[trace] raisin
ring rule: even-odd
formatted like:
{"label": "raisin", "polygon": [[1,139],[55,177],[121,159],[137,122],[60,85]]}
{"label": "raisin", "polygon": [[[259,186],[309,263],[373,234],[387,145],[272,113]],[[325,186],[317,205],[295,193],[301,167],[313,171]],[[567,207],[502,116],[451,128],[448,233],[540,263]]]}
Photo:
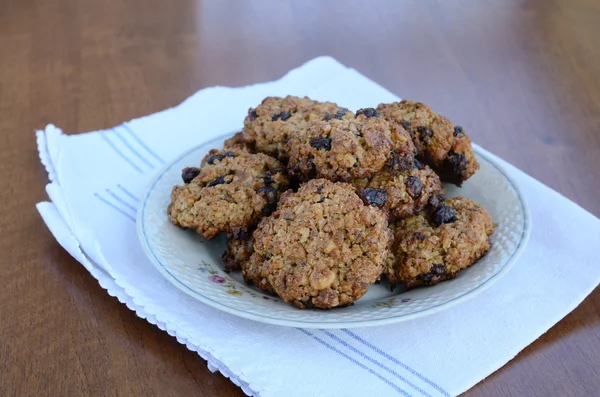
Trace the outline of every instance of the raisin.
{"label": "raisin", "polygon": [[460,175],[466,169],[467,165],[467,161],[465,156],[459,153],[454,152],[450,151],[447,156],[446,161],[451,168],[454,174]]}
{"label": "raisin", "polygon": [[225,153],[225,157],[235,158],[235,154],[233,152],[229,151],[228,151]]}
{"label": "raisin", "polygon": [[207,159],[207,163],[211,165],[214,165],[214,162],[217,161],[221,161],[225,156],[218,154],[216,154],[211,156]]}
{"label": "raisin", "polygon": [[446,269],[444,265],[442,264],[435,264],[431,266],[430,271],[432,274],[439,275],[445,275],[446,273]]}
{"label": "raisin", "polygon": [[317,193],[320,194],[321,194],[324,186],[323,185],[319,185],[317,188]]}
{"label": "raisin", "polygon": [[226,182],[223,176],[220,176],[215,179],[207,183],[206,187],[211,187],[216,186],[222,184],[226,184],[229,182]]}
{"label": "raisin", "polygon": [[262,210],[261,212],[266,215],[270,214],[272,212],[276,209],[277,201],[277,190],[269,186],[265,186],[258,189],[257,192],[260,195],[264,197],[267,202],[266,206]]}
{"label": "raisin", "polygon": [[445,205],[440,206],[435,212],[433,216],[433,220],[436,225],[439,226],[446,223],[452,223],[456,221],[456,213],[453,207]]}
{"label": "raisin", "polygon": [[392,171],[405,171],[412,168],[414,164],[414,158],[411,156],[402,156],[401,158],[396,150],[392,150],[390,153],[390,160],[389,165]]}
{"label": "raisin", "polygon": [[402,119],[401,124],[404,128],[406,130],[409,132],[412,132],[411,123],[409,121],[403,120]]}
{"label": "raisin", "polygon": [[341,120],[345,114],[349,111],[347,108],[343,108],[339,110],[334,114],[327,114],[325,117],[325,121],[329,121],[335,118],[336,119]]}
{"label": "raisin", "polygon": [[364,202],[369,205],[373,206],[380,207],[384,206],[387,202],[388,198],[387,196],[387,192],[383,189],[370,188],[366,188],[361,191],[361,196]]}
{"label": "raisin", "polygon": [[417,232],[414,234],[416,238],[422,241],[426,238],[424,235],[418,232]]}
{"label": "raisin", "polygon": [[373,108],[361,108],[363,109],[359,109],[356,113],[356,116],[363,115],[367,117],[368,118],[375,117],[379,117],[379,113]]}
{"label": "raisin", "polygon": [[441,195],[435,195],[430,197],[427,204],[436,209],[441,206],[445,198],[443,194],[439,194]]}
{"label": "raisin", "polygon": [[182,179],[185,184],[190,183],[195,177],[199,175],[200,171],[200,169],[195,167],[187,167],[182,170]]}
{"label": "raisin", "polygon": [[291,117],[291,113],[286,111],[282,111],[282,112],[272,115],[272,121],[276,121],[279,120],[284,121],[290,118]]}
{"label": "raisin", "polygon": [[331,150],[331,139],[327,137],[321,136],[313,138],[310,141],[310,146],[317,149],[322,150],[320,149],[328,151]]}
{"label": "raisin", "polygon": [[314,179],[316,176],[316,167],[313,160],[314,160],[314,156],[310,155],[308,155],[307,158],[307,164],[308,172],[307,177],[310,179]]}
{"label": "raisin", "polygon": [[247,230],[241,228],[237,228],[237,227],[232,230],[230,237],[234,239],[235,240],[243,240],[247,238],[248,237],[248,233]]}
{"label": "raisin", "polygon": [[266,173],[263,178],[265,184],[268,185],[272,184],[273,183],[272,176],[279,173],[283,172],[283,169],[281,168],[277,168],[272,170],[271,170]]}
{"label": "raisin", "polygon": [[391,168],[396,171],[399,166],[399,161],[397,152],[394,150],[393,149],[390,153],[391,157]]}
{"label": "raisin", "polygon": [[418,198],[422,195],[423,189],[423,185],[421,181],[418,177],[414,176],[410,176],[405,180],[405,185],[407,189],[409,194],[413,199],[417,199]]}
{"label": "raisin", "polygon": [[465,135],[463,127],[459,126],[455,126],[453,135],[456,137],[457,136],[463,136]]}
{"label": "raisin", "polygon": [[434,274],[430,273],[424,273],[426,274],[421,274],[416,278],[418,278],[428,283],[431,282],[434,276]]}
{"label": "raisin", "polygon": [[250,109],[248,113],[248,117],[250,121],[254,121],[257,117],[258,119],[258,115],[255,109]]}
{"label": "raisin", "polygon": [[429,137],[430,139],[433,135],[433,131],[427,127],[425,126],[418,126],[417,129],[417,133],[418,131],[421,141],[426,145],[429,141]]}

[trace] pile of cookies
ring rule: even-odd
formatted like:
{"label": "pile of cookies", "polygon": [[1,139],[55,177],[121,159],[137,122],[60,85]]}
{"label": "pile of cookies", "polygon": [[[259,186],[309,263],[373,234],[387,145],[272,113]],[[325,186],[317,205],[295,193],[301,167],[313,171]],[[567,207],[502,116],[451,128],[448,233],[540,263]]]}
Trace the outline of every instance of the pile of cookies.
{"label": "pile of cookies", "polygon": [[442,182],[460,185],[480,168],[465,131],[422,103],[407,101],[381,105],[352,112],[333,103],[289,96],[284,98],[269,97],[248,112],[242,131],[225,141],[224,148],[211,150],[197,167],[185,168],[182,173],[183,185],[174,187],[167,213],[174,225],[195,230],[206,240],[226,231],[228,239],[223,259],[230,271],[241,269],[245,281],[298,307],[327,309],[349,305],[364,295],[370,286],[385,275],[393,288],[399,282],[410,288],[435,284],[455,277],[459,271],[471,265],[488,251],[493,227],[490,215],[481,205],[462,197],[445,199]]}

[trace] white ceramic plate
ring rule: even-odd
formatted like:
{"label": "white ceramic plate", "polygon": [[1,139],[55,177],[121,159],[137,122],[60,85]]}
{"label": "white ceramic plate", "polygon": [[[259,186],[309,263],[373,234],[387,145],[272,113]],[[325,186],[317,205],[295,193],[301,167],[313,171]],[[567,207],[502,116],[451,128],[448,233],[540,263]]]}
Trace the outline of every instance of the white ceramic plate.
{"label": "white ceramic plate", "polygon": [[526,244],[530,227],[529,213],[517,186],[492,159],[476,151],[481,169],[460,188],[450,185],[446,186],[448,197],[460,195],[470,198],[483,205],[491,214],[497,226],[492,237],[492,248],[482,260],[459,274],[456,279],[433,286],[406,291],[398,288],[392,293],[387,284],[372,285],[366,295],[350,307],[328,310],[300,310],[253,287],[245,285],[240,272],[229,274],[224,271],[224,266],[220,258],[225,246],[225,240],[222,236],[210,241],[203,241],[192,231],[183,230],[171,224],[166,214],[173,185],[181,183],[181,171],[184,167],[197,165],[210,148],[221,147],[226,135],[208,142],[183,154],[159,173],[150,184],[138,211],[137,220],[137,230],[143,247],[153,264],[172,284],[195,299],[220,310],[249,319],[272,324],[308,328],[343,328],[373,326],[398,322],[444,310],[464,299],[471,298],[490,285],[511,266]]}

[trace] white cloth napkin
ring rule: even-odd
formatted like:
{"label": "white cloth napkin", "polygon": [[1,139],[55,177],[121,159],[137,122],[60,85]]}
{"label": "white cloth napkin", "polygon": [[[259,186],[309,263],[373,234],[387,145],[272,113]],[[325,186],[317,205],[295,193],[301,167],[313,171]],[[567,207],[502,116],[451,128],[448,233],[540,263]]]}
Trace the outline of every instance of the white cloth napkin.
{"label": "white cloth napkin", "polygon": [[278,81],[239,88],[214,87],[201,90],[177,107],[102,131],[66,137],[52,124],[37,133],[40,157],[48,172],[51,183],[46,187],[51,202],[38,203],[37,208],[59,243],[90,271],[108,293],[206,359],[211,370],[221,372],[251,396],[362,396],[366,395],[447,396],[462,393],[502,366],[577,306],[600,282],[600,269],[597,265],[597,245],[600,240],[600,221],[572,202],[502,160],[497,159],[520,186],[531,210],[532,230],[528,245],[514,267],[489,288],[476,296],[439,313],[394,325],[346,330],[307,330],[268,325],[232,316],[204,305],[180,292],[163,278],[143,254],[135,230],[135,216],[138,200],[153,174],[181,152],[219,135],[239,130],[247,110],[269,95],[307,95],[314,99],[334,101],[353,110],[399,99],[394,95],[353,70],[328,57],[319,57],[294,70]]}

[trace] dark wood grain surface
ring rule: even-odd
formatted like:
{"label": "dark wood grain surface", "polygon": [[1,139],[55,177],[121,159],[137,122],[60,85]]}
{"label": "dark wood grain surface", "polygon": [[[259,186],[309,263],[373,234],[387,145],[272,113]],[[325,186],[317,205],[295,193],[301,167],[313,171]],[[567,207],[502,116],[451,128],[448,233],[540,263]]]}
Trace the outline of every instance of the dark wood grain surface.
{"label": "dark wood grain surface", "polygon": [[[57,245],[33,207],[45,197],[46,174],[38,161],[33,131],[52,122],[71,134],[105,128],[176,105],[197,90],[212,85],[242,85],[271,80],[315,56],[329,54],[405,98],[419,99],[466,127],[473,139],[597,215],[600,209],[600,3],[594,0],[380,1],[309,1],[79,0],[0,0],[0,293],[0,395],[44,395],[148,395],[243,396],[240,390],[221,375],[210,373],[202,359],[107,295],[81,266]],[[600,396],[600,289],[596,289],[579,307],[500,370],[465,394],[469,396]]]}

